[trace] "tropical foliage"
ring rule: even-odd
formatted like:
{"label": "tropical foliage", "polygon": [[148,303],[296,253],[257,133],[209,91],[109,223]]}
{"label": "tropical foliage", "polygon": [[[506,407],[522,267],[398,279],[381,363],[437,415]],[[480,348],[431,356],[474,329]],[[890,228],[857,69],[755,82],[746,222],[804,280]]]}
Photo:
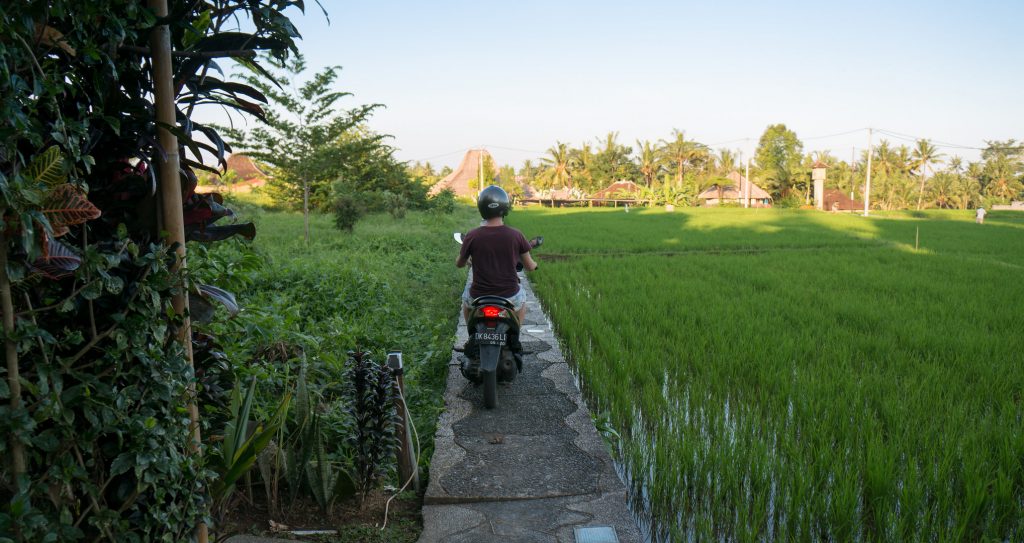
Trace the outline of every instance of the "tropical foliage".
{"label": "tropical foliage", "polygon": [[[175,341],[185,331],[170,302],[188,288],[198,315],[203,304],[237,309],[230,292],[181,275],[175,249],[163,242],[158,190],[162,183],[180,184],[186,237],[196,243],[256,234],[252,224],[214,224],[232,213],[217,194],[195,194],[197,170],[215,170],[207,164],[222,164],[228,148],[216,130],[191,119],[196,106],[209,103],[262,118],[265,96],[250,85],[219,79],[218,59],[229,57],[257,72],[263,71],[258,51],[267,51],[279,59],[294,50],[295,29],[283,12],[303,2],[281,1],[270,6],[203,0],[177,6],[171,16],[160,18],[142,4],[112,1],[74,2],[49,0],[0,5],[0,108],[4,112],[0,143],[0,295],[5,328],[6,366],[0,392],[0,455],[6,460],[0,468],[0,532],[20,541],[76,541],[80,540],[177,541],[188,539],[207,510],[212,473],[199,454],[187,406],[198,401],[202,413],[226,412],[232,380],[215,337],[196,333]],[[158,24],[169,26],[176,124],[166,127],[154,121],[154,77],[150,35]],[[180,177],[159,180],[153,166],[175,152],[180,158]],[[180,149],[163,148],[156,133],[161,126],[177,135]],[[202,418],[206,437],[220,434],[224,418]],[[236,19],[249,20],[246,31],[236,30]]]}
{"label": "tropical foliage", "polygon": [[[616,131],[576,147],[559,141],[538,162],[526,160],[518,171],[514,191],[528,186],[538,189],[577,189],[589,195],[621,180],[632,180],[643,188],[629,196],[649,204],[700,204],[695,195],[711,187],[736,184],[725,176],[745,168],[738,151],[726,148],[712,150],[707,145],[687,138],[682,130],[674,130],[668,139],[639,141],[632,147],[618,144]],[[978,162],[965,163],[961,157],[944,153],[939,145],[924,139],[914,141],[913,147],[897,145],[883,138],[873,146],[871,206],[876,209],[969,208],[1007,202],[1024,198],[1024,145],[1014,140],[989,142]],[[826,188],[837,189],[855,199],[863,199],[868,159],[866,151],[856,161],[840,160],[827,151],[803,152],[804,146],[797,134],[781,123],[767,126],[749,163],[752,182],[768,191],[778,205],[798,206],[811,203],[813,186],[811,175],[814,163],[824,163],[828,168]]]}

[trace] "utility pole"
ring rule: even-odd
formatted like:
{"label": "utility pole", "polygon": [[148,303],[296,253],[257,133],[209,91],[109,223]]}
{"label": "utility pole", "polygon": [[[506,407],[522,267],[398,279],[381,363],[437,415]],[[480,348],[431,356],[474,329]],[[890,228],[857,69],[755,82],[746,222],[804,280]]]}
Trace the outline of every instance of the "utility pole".
{"label": "utility pole", "polygon": [[[744,208],[747,208],[746,201],[744,198],[745,193],[745,189],[747,180],[742,178],[737,188],[738,196],[742,203]],[[740,164],[744,164],[744,156],[743,151],[741,148],[739,151]]]}
{"label": "utility pole", "polygon": [[868,218],[869,214],[871,181],[872,159],[873,152],[872,143],[872,128],[868,128],[868,146],[867,150],[868,154],[864,200],[864,211],[863,216]]}
{"label": "utility pole", "polygon": [[851,188],[850,199],[854,201],[854,188],[855,184],[853,180],[854,180],[854,174],[856,162],[855,155],[855,147],[852,146],[851,149],[850,176],[851,174]]}
{"label": "utility pole", "polygon": [[483,147],[480,147],[478,153],[479,157],[478,170],[479,186],[479,190],[482,191],[484,187],[483,186],[483,162],[484,164],[483,155]]}
{"label": "utility pole", "polygon": [[744,195],[744,206],[749,208],[750,204],[750,200],[751,184],[749,177],[749,172],[750,158],[747,158],[745,165],[745,172]]}

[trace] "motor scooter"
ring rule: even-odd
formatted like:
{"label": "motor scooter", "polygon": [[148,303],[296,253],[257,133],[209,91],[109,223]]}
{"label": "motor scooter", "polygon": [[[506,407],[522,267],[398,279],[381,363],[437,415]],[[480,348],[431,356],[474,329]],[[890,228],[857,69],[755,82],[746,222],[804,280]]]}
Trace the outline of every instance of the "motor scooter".
{"label": "motor scooter", "polygon": [[[496,392],[498,382],[511,383],[522,370],[522,348],[519,338],[521,325],[513,303],[502,296],[482,296],[472,300],[467,325],[469,339],[461,350],[465,355],[460,365],[461,372],[465,378],[478,385],[483,385],[484,406],[489,409],[495,408],[497,403]],[[543,237],[536,237],[529,241],[533,248],[540,246],[543,242]],[[461,245],[462,233],[454,233],[455,240]],[[517,272],[522,270],[522,262],[517,262]]]}

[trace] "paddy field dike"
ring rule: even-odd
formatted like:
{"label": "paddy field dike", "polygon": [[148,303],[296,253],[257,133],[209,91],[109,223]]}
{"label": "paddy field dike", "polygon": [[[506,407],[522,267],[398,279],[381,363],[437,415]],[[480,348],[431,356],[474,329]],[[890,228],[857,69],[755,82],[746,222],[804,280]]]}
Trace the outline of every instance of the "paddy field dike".
{"label": "paddy field dike", "polygon": [[529,236],[544,235],[546,244],[535,252],[542,266],[531,279],[569,353],[592,408],[607,424],[613,451],[632,490],[633,507],[644,529],[657,541],[1021,541],[1024,534],[1024,213],[994,212],[979,226],[970,212],[902,212],[865,217],[800,210],[742,209],[643,210],[531,208],[514,210],[508,222]]}

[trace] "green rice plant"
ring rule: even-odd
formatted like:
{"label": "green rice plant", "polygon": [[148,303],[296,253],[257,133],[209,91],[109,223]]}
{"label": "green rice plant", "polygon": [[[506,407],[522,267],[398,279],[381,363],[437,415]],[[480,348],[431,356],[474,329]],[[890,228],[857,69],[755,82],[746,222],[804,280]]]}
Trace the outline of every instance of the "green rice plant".
{"label": "green rice plant", "polygon": [[[896,215],[869,219],[790,210],[688,210],[682,213],[544,210],[514,214],[518,228],[546,237],[545,254],[557,254],[532,278],[566,346],[595,411],[605,411],[622,438],[615,448],[633,492],[632,502],[658,540],[823,541],[1014,540],[1024,537],[1024,468],[1024,421],[1021,416],[1024,284],[1018,281],[1024,221],[1013,216],[980,228],[965,214],[924,214],[924,218]],[[912,248],[915,231],[924,232],[919,250]]]}

